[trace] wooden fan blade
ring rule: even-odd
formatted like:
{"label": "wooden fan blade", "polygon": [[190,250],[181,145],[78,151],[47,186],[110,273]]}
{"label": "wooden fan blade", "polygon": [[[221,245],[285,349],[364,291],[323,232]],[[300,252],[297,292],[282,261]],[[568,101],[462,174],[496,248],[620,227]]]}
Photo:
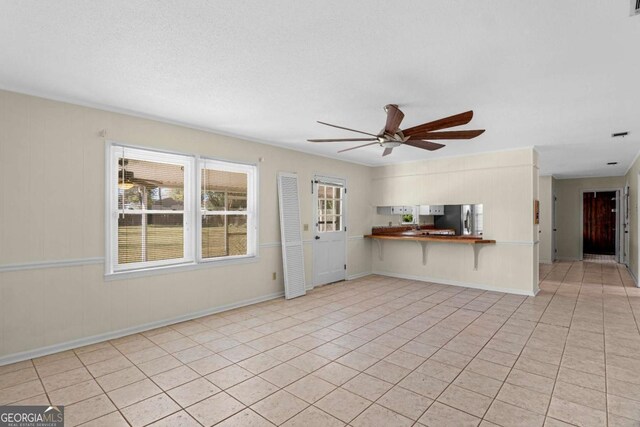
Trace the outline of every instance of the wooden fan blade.
{"label": "wooden fan blade", "polygon": [[340,153],[356,149],[372,145],[377,144],[378,144],[377,140],[376,142],[374,142],[357,146],[345,149],[338,151],[338,153]]}
{"label": "wooden fan blade", "polygon": [[463,125],[469,123],[473,117],[473,111],[467,111],[467,112],[455,115],[409,128],[402,131],[405,136],[410,136],[418,134],[422,134],[433,131]]}
{"label": "wooden fan blade", "polygon": [[404,113],[399,109],[397,105],[393,104],[389,104],[384,107],[387,113],[387,118],[385,126],[385,133],[391,135],[395,135],[398,131],[401,123],[404,117]]}
{"label": "wooden fan blade", "polygon": [[452,131],[434,132],[414,134],[409,137],[409,140],[421,140],[425,139],[438,140],[450,140],[467,139],[471,139],[483,134],[486,130],[464,130],[460,131]]}
{"label": "wooden fan blade", "polygon": [[320,121],[316,121],[319,123],[328,126],[345,130],[349,131],[363,134],[375,137],[377,137],[377,135],[362,131],[352,129],[324,122]]}
{"label": "wooden fan blade", "polygon": [[385,148],[384,152],[383,152],[382,156],[386,156],[392,153],[393,149],[394,148]]}
{"label": "wooden fan blade", "polygon": [[349,138],[345,139],[309,139],[306,141],[314,143],[335,142],[354,141],[378,141],[378,139],[376,138]]}
{"label": "wooden fan blade", "polygon": [[442,148],[446,146],[445,145],[428,141],[414,141],[408,140],[404,142],[404,144],[423,149],[431,151],[434,151]]}

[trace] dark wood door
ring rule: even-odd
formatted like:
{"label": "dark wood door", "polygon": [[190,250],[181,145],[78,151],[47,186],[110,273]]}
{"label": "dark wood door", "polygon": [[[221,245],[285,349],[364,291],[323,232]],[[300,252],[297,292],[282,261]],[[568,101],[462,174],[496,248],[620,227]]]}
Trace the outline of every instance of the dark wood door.
{"label": "dark wood door", "polygon": [[583,194],[583,253],[609,255],[615,255],[616,227],[616,191],[604,191],[602,192],[591,192]]}

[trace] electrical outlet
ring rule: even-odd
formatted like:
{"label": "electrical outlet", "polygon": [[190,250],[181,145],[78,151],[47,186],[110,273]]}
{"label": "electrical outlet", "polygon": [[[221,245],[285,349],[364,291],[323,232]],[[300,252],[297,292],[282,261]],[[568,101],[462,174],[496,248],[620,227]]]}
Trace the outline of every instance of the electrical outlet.
{"label": "electrical outlet", "polygon": [[276,272],[273,272],[272,275],[272,280],[276,280],[277,274],[276,276]]}

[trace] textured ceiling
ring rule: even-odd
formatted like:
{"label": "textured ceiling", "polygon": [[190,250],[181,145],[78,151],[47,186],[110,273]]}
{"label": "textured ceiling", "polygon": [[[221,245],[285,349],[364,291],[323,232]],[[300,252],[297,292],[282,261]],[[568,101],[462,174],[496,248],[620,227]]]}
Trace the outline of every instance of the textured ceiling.
{"label": "textured ceiling", "polygon": [[[371,165],[535,146],[540,152],[541,173],[568,176],[622,175],[640,149],[640,59],[637,43],[640,39],[640,17],[629,17],[629,0],[540,0],[526,3],[509,0],[320,1],[286,0],[265,2],[234,0],[198,1],[82,1],[0,0],[0,88],[146,115],[246,138]],[[305,139],[356,135],[315,124],[321,120],[375,133],[384,125],[384,104],[397,102],[405,113],[405,127],[472,109],[476,117],[466,128],[485,128],[488,132],[472,141],[453,141],[436,153],[402,146],[384,159],[378,146],[337,155],[335,151],[349,147],[350,143],[310,144]],[[610,139],[611,132],[629,130],[632,135],[618,142]],[[616,167],[605,166],[607,161],[619,161]]]}

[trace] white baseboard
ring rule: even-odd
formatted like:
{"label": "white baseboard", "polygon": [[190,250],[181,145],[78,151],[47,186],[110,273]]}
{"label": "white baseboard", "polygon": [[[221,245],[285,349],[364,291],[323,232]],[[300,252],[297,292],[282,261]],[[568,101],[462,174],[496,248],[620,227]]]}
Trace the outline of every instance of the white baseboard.
{"label": "white baseboard", "polygon": [[637,288],[638,286],[638,279],[637,277],[631,269],[627,266],[626,268],[633,280],[636,286]]}
{"label": "white baseboard", "polygon": [[[370,272],[361,272],[363,273],[359,273],[347,276],[344,280],[349,281],[349,280],[353,280],[373,274]],[[316,285],[308,285],[306,288],[307,291],[313,290],[313,289],[332,284],[333,283],[326,283],[328,284]]]}
{"label": "white baseboard", "polygon": [[12,354],[0,356],[0,366],[47,355],[67,350],[97,343],[169,325],[213,314],[262,302],[278,298],[284,296],[284,292],[280,291],[262,296],[204,310],[197,312],[191,313],[168,319],[161,320],[106,333],[77,339],[58,344]]}
{"label": "white baseboard", "polygon": [[472,288],[476,289],[506,293],[527,296],[534,296],[538,292],[509,288],[502,288],[478,283],[464,282],[453,280],[423,276],[408,275],[399,273],[380,271],[374,271],[372,274],[405,279],[435,283],[436,284],[441,284]]}
{"label": "white baseboard", "polygon": [[354,280],[360,278],[365,277],[374,273],[369,272],[360,272],[362,273],[358,273],[347,276],[346,280]]}

